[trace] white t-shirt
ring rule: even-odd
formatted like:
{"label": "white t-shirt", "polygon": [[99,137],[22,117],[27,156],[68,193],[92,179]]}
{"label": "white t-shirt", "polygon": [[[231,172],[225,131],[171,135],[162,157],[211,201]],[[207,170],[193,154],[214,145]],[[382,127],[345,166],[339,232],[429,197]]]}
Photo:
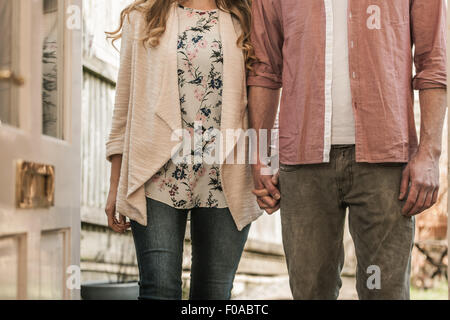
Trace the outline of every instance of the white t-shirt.
{"label": "white t-shirt", "polygon": [[332,145],[343,144],[355,144],[355,124],[352,103],[349,66],[348,26],[348,0],[333,0],[334,26],[333,66],[333,74],[332,97],[333,106],[332,129]]}

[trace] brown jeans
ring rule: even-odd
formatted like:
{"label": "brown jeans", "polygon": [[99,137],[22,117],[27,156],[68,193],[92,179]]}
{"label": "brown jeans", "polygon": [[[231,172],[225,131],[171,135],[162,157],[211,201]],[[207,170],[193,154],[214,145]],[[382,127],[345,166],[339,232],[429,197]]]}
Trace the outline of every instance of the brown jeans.
{"label": "brown jeans", "polygon": [[404,217],[401,213],[404,202],[398,200],[402,172],[405,164],[379,164],[355,163],[355,146],[333,146],[330,163],[314,165],[281,166],[280,183],[282,196],[281,209],[284,248],[286,254],[292,292],[295,300],[320,299],[338,299],[341,283],[340,275],[344,264],[343,238],[346,210],[349,207],[349,227],[356,248],[357,264],[357,291],[360,299],[409,299],[409,285],[411,253],[414,241],[414,218]]}

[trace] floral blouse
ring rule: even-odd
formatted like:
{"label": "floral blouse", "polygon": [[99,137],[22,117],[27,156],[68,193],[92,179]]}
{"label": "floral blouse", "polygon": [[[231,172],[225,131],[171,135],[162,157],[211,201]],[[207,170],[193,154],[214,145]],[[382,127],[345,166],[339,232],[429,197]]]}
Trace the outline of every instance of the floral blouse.
{"label": "floral blouse", "polygon": [[[219,10],[202,11],[179,6],[178,10],[179,24],[178,47],[178,75],[180,102],[183,128],[191,137],[191,151],[188,157],[192,160],[179,162],[169,161],[146,185],[146,196],[179,209],[208,208],[227,208],[227,203],[222,189],[220,167],[216,162],[202,160],[202,156],[214,157],[216,144],[215,135],[220,130],[221,122],[223,79],[223,54],[219,26]],[[194,142],[194,133],[204,136],[201,142]]]}

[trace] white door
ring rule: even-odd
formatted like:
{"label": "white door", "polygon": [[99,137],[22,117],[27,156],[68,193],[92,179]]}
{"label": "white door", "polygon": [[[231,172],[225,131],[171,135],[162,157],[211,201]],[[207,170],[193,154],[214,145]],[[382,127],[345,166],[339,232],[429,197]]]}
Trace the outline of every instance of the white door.
{"label": "white door", "polygon": [[81,26],[77,25],[77,16],[81,11],[81,0],[0,0],[0,207],[0,299],[78,299],[79,290],[71,290],[66,286],[67,268],[72,265],[79,265],[80,222],[79,214],[80,200],[80,123],[81,101]]}

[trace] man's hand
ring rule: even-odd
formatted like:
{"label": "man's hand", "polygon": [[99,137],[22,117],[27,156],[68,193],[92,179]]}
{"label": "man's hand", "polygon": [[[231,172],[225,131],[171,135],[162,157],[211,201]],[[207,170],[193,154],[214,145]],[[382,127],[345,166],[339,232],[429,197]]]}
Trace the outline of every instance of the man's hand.
{"label": "man's hand", "polygon": [[410,187],[410,191],[404,207],[402,211],[403,215],[408,216],[413,216],[419,214],[433,206],[437,202],[439,191],[439,157],[428,155],[419,151],[405,169],[403,173],[399,200],[405,200],[409,185]]}
{"label": "man's hand", "polygon": [[436,202],[438,198],[439,188],[439,159],[441,154],[442,140],[442,133],[446,110],[446,101],[447,97],[446,90],[441,88],[421,90],[420,95],[421,120],[420,145],[418,151],[404,170],[403,174],[399,199],[404,201],[409,185],[410,191],[406,203],[402,211],[403,215],[410,216],[416,215],[433,206]]}
{"label": "man's hand", "polygon": [[252,167],[255,189],[253,193],[257,198],[258,205],[270,215],[274,213],[279,210],[280,206],[280,202],[281,196],[278,186],[279,174],[271,175],[262,175],[262,164],[254,165]]}

